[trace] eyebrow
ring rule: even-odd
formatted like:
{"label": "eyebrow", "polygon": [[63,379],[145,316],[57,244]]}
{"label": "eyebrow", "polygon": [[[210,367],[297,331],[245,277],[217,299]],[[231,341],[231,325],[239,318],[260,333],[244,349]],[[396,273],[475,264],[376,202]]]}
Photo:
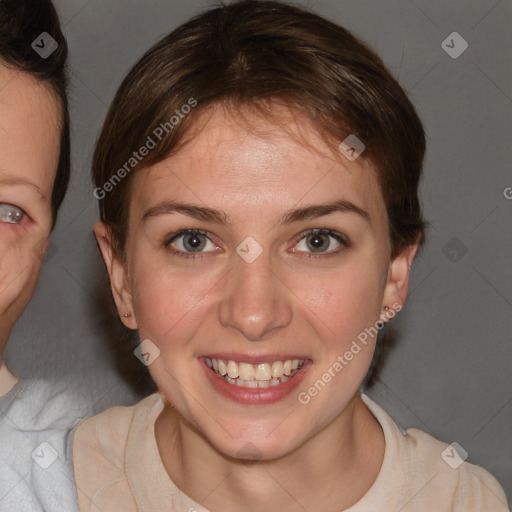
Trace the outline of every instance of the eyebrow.
{"label": "eyebrow", "polygon": [[19,177],[15,177],[1,178],[0,176],[0,186],[5,185],[22,185],[27,186],[33,189],[40,197],[43,201],[48,202],[48,198],[38,186],[34,183],[24,178]]}
{"label": "eyebrow", "polygon": [[[370,216],[366,211],[349,201],[344,199],[340,199],[331,203],[312,205],[287,211],[277,223],[277,227],[296,222],[313,219],[337,212],[346,213],[353,213],[358,215],[371,225],[371,220]],[[198,205],[173,201],[161,203],[148,209],[142,216],[141,221],[144,222],[153,217],[166,214],[179,213],[199,220],[208,221],[229,226],[230,224],[226,213],[222,211]]]}

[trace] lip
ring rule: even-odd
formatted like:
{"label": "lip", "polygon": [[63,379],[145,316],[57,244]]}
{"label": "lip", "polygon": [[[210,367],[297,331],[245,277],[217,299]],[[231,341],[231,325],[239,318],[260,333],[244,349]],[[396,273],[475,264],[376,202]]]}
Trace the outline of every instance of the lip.
{"label": "lip", "polygon": [[[223,357],[219,356],[206,356],[198,359],[207,377],[215,390],[220,394],[233,401],[244,404],[252,404],[261,405],[274,403],[290,395],[305,377],[309,369],[312,365],[312,360],[305,358],[301,358],[306,360],[301,370],[291,378],[282,384],[266,388],[246,388],[237,386],[229,383],[222,378],[216,375],[206,364],[205,357],[213,357],[223,359],[230,359],[227,357]],[[252,359],[245,355],[239,356],[241,361],[250,362]],[[268,359],[262,360],[261,357],[255,362],[268,362]],[[296,355],[292,359],[299,359]],[[280,360],[277,356],[274,360]]]}

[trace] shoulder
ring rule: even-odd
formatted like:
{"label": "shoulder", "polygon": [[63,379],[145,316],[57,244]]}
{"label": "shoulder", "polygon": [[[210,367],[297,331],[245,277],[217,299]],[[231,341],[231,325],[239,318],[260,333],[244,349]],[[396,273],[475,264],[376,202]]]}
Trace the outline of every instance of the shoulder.
{"label": "shoulder", "polygon": [[470,512],[474,511],[497,512],[508,512],[507,500],[504,491],[494,476],[482,467],[471,463],[466,460],[468,455],[461,446],[454,443],[450,444],[441,441],[423,431],[416,429],[408,429],[403,438],[409,446],[411,457],[411,465],[425,475],[429,475],[431,480],[427,488],[434,501],[438,503],[441,495],[445,503],[450,503],[453,512]]}
{"label": "shoulder", "polygon": [[0,410],[14,422],[18,430],[38,431],[49,429],[67,428],[77,422],[91,406],[91,400],[72,387],[67,380],[26,379],[21,381],[6,395],[0,399]]}
{"label": "shoulder", "polygon": [[42,379],[30,379],[21,381],[6,395],[0,398],[0,439],[7,441],[0,443],[0,452],[2,460],[14,461],[21,457],[25,457],[28,449],[33,450],[42,442],[50,443],[64,460],[65,452],[64,448],[71,430],[77,425],[90,408],[91,402],[72,389],[66,381],[50,381]]}
{"label": "shoulder", "polygon": [[73,441],[73,450],[86,445],[89,449],[93,449],[99,452],[112,454],[112,461],[123,455],[121,451],[126,444],[131,428],[135,422],[147,420],[151,411],[161,400],[159,393],[154,393],[135,404],[131,406],[118,406],[112,407],[98,414],[83,421],[76,429]]}
{"label": "shoulder", "polygon": [[484,468],[470,463],[466,460],[467,454],[462,448],[454,443],[450,444],[441,441],[421,430],[413,428],[406,430],[401,429],[384,410],[366,395],[362,395],[363,400],[382,426],[386,440],[386,453],[382,471],[386,472],[381,481],[385,481],[388,494],[391,486],[397,495],[398,504],[404,512],[408,511],[465,512],[508,512],[507,500],[503,490],[497,480]]}
{"label": "shoulder", "polygon": [[132,406],[117,406],[106,410],[97,415],[87,419],[77,427],[74,433],[72,444],[72,456],[75,478],[77,486],[80,490],[78,498],[81,511],[95,510],[99,507],[110,505],[113,498],[118,506],[123,505],[124,509],[131,510],[133,506],[133,500],[125,471],[126,463],[127,444],[134,429],[140,428],[141,423],[145,425],[152,420],[155,410],[161,403],[161,398],[158,393],[154,393]]}
{"label": "shoulder", "polygon": [[41,379],[29,379],[18,382],[9,393],[0,398],[0,483],[0,496],[5,496],[0,502],[0,510],[39,511],[48,510],[72,512],[76,507],[76,494],[71,478],[71,469],[66,458],[67,444],[71,430],[78,422],[90,404],[85,398],[81,399],[65,381],[52,381]]}

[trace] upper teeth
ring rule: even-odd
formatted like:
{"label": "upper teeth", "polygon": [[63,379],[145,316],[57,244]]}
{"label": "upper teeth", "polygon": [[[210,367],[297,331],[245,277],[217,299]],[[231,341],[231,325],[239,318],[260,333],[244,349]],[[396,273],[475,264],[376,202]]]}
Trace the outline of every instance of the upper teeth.
{"label": "upper teeth", "polygon": [[236,362],[232,360],[225,361],[221,359],[210,358],[206,358],[207,365],[223,376],[227,374],[229,378],[233,379],[238,378],[245,381],[267,381],[280,378],[284,376],[288,376],[304,364],[305,360],[298,359],[282,361],[274,361],[272,364],[268,363],[262,363],[255,365],[243,362]]}

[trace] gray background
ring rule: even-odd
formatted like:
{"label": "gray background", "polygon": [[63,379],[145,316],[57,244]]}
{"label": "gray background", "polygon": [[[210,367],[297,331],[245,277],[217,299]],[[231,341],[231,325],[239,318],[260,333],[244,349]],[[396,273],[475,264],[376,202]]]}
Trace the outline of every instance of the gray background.
{"label": "gray background", "polygon": [[[498,478],[510,498],[512,494],[512,391],[510,330],[512,326],[511,203],[503,191],[512,186],[511,163],[512,130],[511,43],[512,4],[510,0],[450,1],[373,0],[299,2],[347,28],[368,42],[379,54],[410,95],[424,123],[428,137],[428,150],[421,190],[425,216],[432,224],[427,247],[413,266],[411,290],[406,306],[393,323],[402,335],[371,395],[402,427],[417,427],[447,442],[457,441],[469,454],[469,461],[484,466]],[[214,2],[194,0],[55,0],[70,48],[73,160],[73,180],[52,238],[52,249],[44,264],[36,295],[12,334],[5,358],[18,376],[71,376],[76,386],[88,394],[94,413],[116,404],[133,404],[146,392],[140,379],[138,393],[121,376],[112,340],[122,338],[104,328],[110,310],[97,292],[106,279],[91,228],[97,217],[97,206],[92,194],[89,171],[94,142],[118,84],[131,66],[154,43],[173,28]],[[455,60],[441,48],[441,42],[455,30],[469,43],[469,48]],[[138,374],[144,369],[132,354]]]}

